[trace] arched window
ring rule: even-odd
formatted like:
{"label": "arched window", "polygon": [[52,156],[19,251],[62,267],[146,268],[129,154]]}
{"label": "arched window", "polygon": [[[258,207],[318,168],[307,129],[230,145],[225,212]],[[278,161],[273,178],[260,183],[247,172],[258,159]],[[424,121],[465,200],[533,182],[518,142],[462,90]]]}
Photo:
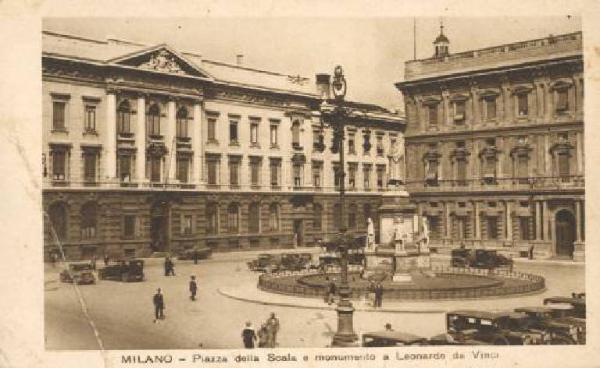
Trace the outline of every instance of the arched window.
{"label": "arched window", "polygon": [[249,205],[249,211],[248,215],[249,223],[249,233],[259,233],[260,231],[260,208],[259,203],[255,202],[254,202]]}
{"label": "arched window", "polygon": [[127,134],[131,133],[131,108],[128,100],[123,100],[119,105],[117,109],[117,128],[119,134]]}
{"label": "arched window", "polygon": [[81,239],[91,239],[96,237],[97,231],[97,204],[94,202],[87,202],[82,206],[81,211]]}
{"label": "arched window", "polygon": [[298,120],[294,120],[292,124],[292,144],[295,148],[300,146],[300,123]]}
{"label": "arched window", "polygon": [[233,203],[228,206],[227,221],[227,226],[228,232],[233,233],[238,233],[239,231],[239,208],[238,204],[234,203]]}
{"label": "arched window", "polygon": [[50,232],[52,235],[52,229],[55,232],[59,240],[65,240],[67,237],[67,211],[66,207],[64,203],[54,203],[49,209],[48,213],[50,220],[50,225],[51,227]]}
{"label": "arched window", "polygon": [[354,229],[357,227],[357,223],[356,219],[357,207],[354,203],[349,206],[348,215],[348,228],[350,229]]}
{"label": "arched window", "polygon": [[343,221],[342,223],[341,212],[341,207],[339,203],[336,203],[333,207],[333,211],[332,215],[333,217],[334,229],[338,230],[341,228]]}
{"label": "arched window", "polygon": [[313,208],[313,229],[316,231],[321,231],[322,229],[322,215],[323,209],[322,205],[314,203]]}
{"label": "arched window", "polygon": [[208,203],[206,207],[206,234],[218,234],[218,207],[216,203]]}
{"label": "arched window", "polygon": [[187,138],[189,137],[188,132],[188,127],[189,121],[188,112],[186,108],[185,107],[181,107],[177,112],[176,117],[176,128],[177,132],[176,133],[178,138]]}
{"label": "arched window", "polygon": [[147,126],[148,135],[153,136],[160,136],[160,116],[161,114],[159,106],[156,104],[152,104],[148,110],[148,112],[146,116]]}
{"label": "arched window", "polygon": [[279,208],[278,204],[274,203],[272,203],[269,207],[269,230],[272,231],[279,231],[280,227],[279,220]]}

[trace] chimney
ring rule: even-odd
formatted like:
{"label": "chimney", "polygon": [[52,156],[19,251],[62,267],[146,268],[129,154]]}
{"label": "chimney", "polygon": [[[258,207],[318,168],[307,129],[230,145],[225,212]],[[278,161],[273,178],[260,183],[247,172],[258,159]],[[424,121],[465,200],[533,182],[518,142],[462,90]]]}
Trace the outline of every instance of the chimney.
{"label": "chimney", "polygon": [[243,61],[244,55],[242,54],[237,54],[236,57],[236,64],[237,66],[241,66],[243,65]]}

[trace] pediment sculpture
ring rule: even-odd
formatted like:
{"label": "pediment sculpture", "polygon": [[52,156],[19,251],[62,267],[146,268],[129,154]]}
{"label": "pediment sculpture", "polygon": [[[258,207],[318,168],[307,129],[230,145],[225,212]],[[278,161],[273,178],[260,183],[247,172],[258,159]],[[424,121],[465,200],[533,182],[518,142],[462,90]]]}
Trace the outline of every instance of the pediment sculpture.
{"label": "pediment sculpture", "polygon": [[184,74],[184,71],[177,62],[174,56],[166,50],[161,50],[151,56],[149,61],[145,63],[140,65],[140,68],[158,71],[163,72],[179,74]]}

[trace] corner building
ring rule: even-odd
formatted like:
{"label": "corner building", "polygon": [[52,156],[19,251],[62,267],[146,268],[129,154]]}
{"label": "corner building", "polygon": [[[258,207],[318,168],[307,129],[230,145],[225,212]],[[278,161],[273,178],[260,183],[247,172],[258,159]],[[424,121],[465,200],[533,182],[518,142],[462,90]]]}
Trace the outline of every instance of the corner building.
{"label": "corner building", "polygon": [[530,250],[535,258],[562,258],[584,260],[585,233],[583,83],[582,32],[508,44],[453,54],[449,53],[450,42],[442,31],[434,43],[435,51],[433,58],[405,62],[405,81],[395,84],[404,96],[407,117],[406,144],[407,166],[407,186],[420,214],[428,217],[431,230],[431,244],[442,252],[458,246],[497,249],[515,256],[529,256]]}
{"label": "corner building", "polygon": [[217,251],[311,245],[334,234],[343,223],[353,232],[366,232],[367,217],[375,219],[382,192],[386,191],[390,151],[403,145],[404,118],[378,106],[348,101],[352,111],[346,126],[346,186],[348,193],[346,217],[340,219],[337,188],[340,182],[338,155],[331,152],[332,129],[321,125],[319,107],[324,90],[318,91],[314,79],[245,67],[241,56],[232,64],[209,60],[195,53],[177,51],[167,45],[147,45],[119,39],[98,40],[44,30],[42,39],[43,97],[43,201],[45,232],[45,256],[61,243],[68,258],[75,259],[110,254],[114,256],[146,256],[154,252],[176,251],[204,244]]}

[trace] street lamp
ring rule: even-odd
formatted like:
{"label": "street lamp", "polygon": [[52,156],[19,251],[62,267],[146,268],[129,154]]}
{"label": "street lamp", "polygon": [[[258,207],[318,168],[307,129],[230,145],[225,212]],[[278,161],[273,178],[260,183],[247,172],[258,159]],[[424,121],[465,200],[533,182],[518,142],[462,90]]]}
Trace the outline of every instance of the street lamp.
{"label": "street lamp", "polygon": [[[317,74],[317,88],[321,94],[322,102],[320,107],[321,117],[321,130],[319,138],[319,144],[321,151],[324,147],[323,140],[323,131],[326,122],[332,127],[333,133],[332,153],[339,152],[340,165],[338,171],[340,199],[340,220],[341,224],[339,237],[333,241],[340,254],[341,258],[341,283],[339,289],[339,301],[336,309],[338,317],[338,326],[331,345],[335,347],[355,346],[358,337],[353,328],[353,317],[354,309],[350,300],[351,291],[348,282],[348,250],[353,245],[351,237],[346,234],[346,225],[344,220],[345,206],[345,173],[344,150],[344,134],[345,122],[350,114],[349,108],[343,106],[347,87],[342,67],[338,65],[334,70],[333,80],[330,86],[330,74]],[[329,97],[332,90],[334,98]]]}

